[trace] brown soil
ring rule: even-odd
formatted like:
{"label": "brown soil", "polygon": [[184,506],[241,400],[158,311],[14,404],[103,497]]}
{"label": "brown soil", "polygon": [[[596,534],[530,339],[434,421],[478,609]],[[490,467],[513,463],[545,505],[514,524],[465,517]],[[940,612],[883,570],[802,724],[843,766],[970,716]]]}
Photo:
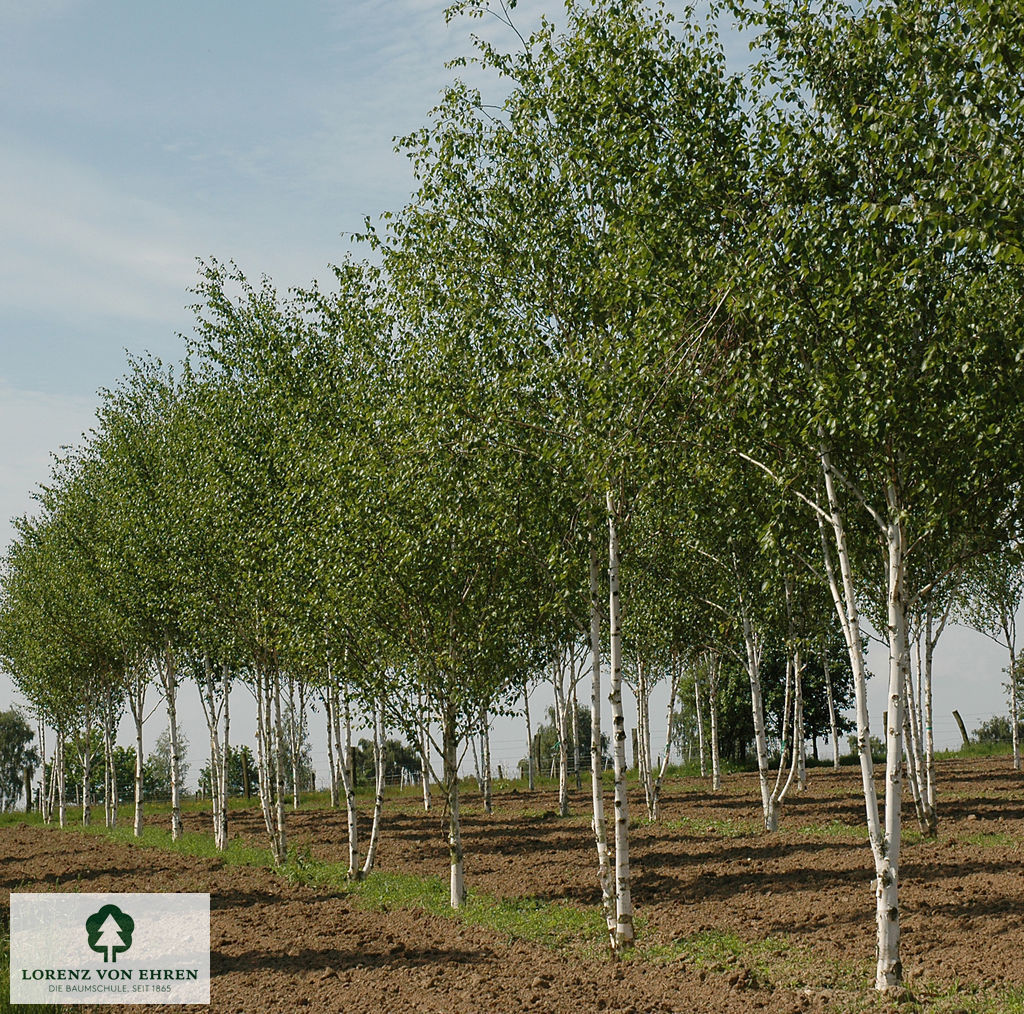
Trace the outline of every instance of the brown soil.
{"label": "brown soil", "polygon": [[[861,1010],[878,1006],[872,991],[874,932],[873,868],[865,836],[857,770],[811,769],[809,790],[788,800],[778,835],[761,834],[756,776],[731,776],[714,798],[695,781],[668,784],[659,825],[638,821],[632,832],[633,896],[644,940],[665,945],[664,957],[613,963],[578,947],[560,952],[451,919],[411,910],[369,911],[351,897],[299,887],[265,871],[115,844],[96,836],[23,826],[0,828],[0,887],[9,890],[207,891],[211,892],[213,1011],[473,1012],[539,1011],[572,1014],[599,1010],[644,1012]],[[982,1002],[980,1009],[998,1009],[1007,988],[1024,989],[1024,875],[1024,782],[1001,761],[947,762],[940,767],[940,834],[931,842],[909,832],[904,843],[901,896],[904,969],[921,1010],[955,1010]],[[505,897],[530,897],[597,907],[596,864],[584,793],[574,794],[570,819],[556,817],[549,792],[499,794],[493,816],[464,796],[466,875],[469,889]],[[439,814],[428,815],[409,797],[388,802],[378,860],[380,869],[445,876],[447,856]],[[302,810],[288,815],[290,841],[318,858],[342,861],[346,853],[344,813]],[[232,813],[232,832],[261,841],[259,812]],[[739,938],[733,953],[711,952],[716,932]],[[916,825],[911,805],[904,812],[906,830]],[[642,798],[632,798],[632,814],[643,815]]]}

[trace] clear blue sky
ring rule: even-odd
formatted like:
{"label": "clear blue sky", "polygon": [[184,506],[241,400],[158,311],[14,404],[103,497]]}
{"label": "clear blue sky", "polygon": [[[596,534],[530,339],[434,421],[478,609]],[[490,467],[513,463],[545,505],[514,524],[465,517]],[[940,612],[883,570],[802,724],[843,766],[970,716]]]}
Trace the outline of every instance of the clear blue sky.
{"label": "clear blue sky", "polygon": [[[267,273],[282,287],[307,282],[351,249],[345,234],[361,229],[364,216],[402,205],[412,185],[404,160],[393,152],[392,139],[421,126],[448,76],[444,61],[470,52],[469,33],[499,34],[495,20],[444,22],[444,0],[294,0],[290,3],[181,0],[173,5],[107,0],[0,0],[0,388],[0,545],[10,540],[9,517],[31,509],[30,490],[47,476],[49,454],[90,427],[98,387],[113,385],[124,370],[125,350],[177,360],[184,350],[179,334],[190,329],[189,296],[197,257],[233,258],[251,276]],[[954,651],[939,661],[950,691],[940,693],[936,708],[984,716],[1004,707],[998,685],[1001,654],[976,638],[949,635]],[[523,753],[518,730],[504,726],[496,735],[496,762],[512,763]],[[532,0],[519,4],[516,21],[528,28],[542,11],[558,21],[559,0]],[[746,57],[746,40],[726,33],[725,47],[736,64]],[[190,733],[195,753],[203,739],[197,704]],[[8,681],[0,679],[0,708],[12,698]],[[545,698],[533,705],[536,717],[547,707]]]}

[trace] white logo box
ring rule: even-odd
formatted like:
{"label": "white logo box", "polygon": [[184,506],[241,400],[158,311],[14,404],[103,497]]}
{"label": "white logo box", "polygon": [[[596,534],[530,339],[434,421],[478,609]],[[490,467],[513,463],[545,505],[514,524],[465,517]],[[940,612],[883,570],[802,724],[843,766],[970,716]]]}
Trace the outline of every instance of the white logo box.
{"label": "white logo box", "polygon": [[208,1004],[210,1000],[210,894],[188,893],[11,893],[10,898],[10,1003],[89,1004],[116,1003]]}

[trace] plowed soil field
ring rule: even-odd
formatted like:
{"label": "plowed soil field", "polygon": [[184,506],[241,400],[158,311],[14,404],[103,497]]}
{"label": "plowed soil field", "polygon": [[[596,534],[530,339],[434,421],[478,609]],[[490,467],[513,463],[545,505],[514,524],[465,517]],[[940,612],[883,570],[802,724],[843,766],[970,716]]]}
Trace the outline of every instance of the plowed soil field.
{"label": "plowed soil field", "polygon": [[[874,898],[857,768],[810,770],[808,790],[788,799],[779,834],[762,833],[756,776],[730,775],[718,795],[696,780],[668,782],[658,824],[644,821],[642,797],[632,797],[633,892],[642,943],[631,960],[610,962],[594,941],[567,941],[557,948],[419,909],[368,904],[357,894],[301,886],[269,871],[113,842],[99,835],[19,825],[0,828],[0,879],[5,907],[10,890],[209,891],[212,911],[212,1011],[255,1013],[298,1010],[341,1012],[643,1012],[852,1011],[892,1009],[873,994]],[[901,885],[903,960],[909,990],[900,1009],[930,1011],[1024,1011],[1024,781],[1001,760],[943,762],[940,766],[940,828],[937,840],[920,839],[908,804]],[[595,857],[585,791],[573,794],[571,818],[558,818],[552,792],[498,791],[492,816],[464,791],[464,838],[467,886],[477,894],[585,909],[599,907]],[[377,867],[384,871],[446,877],[447,854],[439,811],[429,814],[410,796],[387,801]],[[290,843],[315,860],[344,862],[346,854],[344,812],[302,809],[288,815]],[[253,810],[232,812],[231,833],[262,844],[262,818]],[[208,829],[205,816],[186,814],[187,830]]]}

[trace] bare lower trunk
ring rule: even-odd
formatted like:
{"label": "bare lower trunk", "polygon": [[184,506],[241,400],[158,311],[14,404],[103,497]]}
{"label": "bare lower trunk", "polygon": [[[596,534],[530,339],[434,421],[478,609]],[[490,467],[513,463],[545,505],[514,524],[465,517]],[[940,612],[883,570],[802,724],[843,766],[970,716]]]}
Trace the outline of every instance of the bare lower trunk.
{"label": "bare lower trunk", "polygon": [[694,693],[699,756],[699,769],[700,777],[706,777],[706,756],[703,711],[703,704],[700,689],[699,667],[694,668]]}
{"label": "bare lower trunk", "polygon": [[595,836],[598,859],[598,875],[602,893],[602,904],[612,951],[616,950],[616,892],[609,859],[602,779],[603,763],[601,748],[601,626],[599,579],[599,564],[596,551],[592,546],[589,566],[591,609],[590,615],[591,687],[591,768],[593,813],[592,826]]}
{"label": "bare lower trunk", "polygon": [[1009,654],[1010,668],[1010,715],[1012,750],[1012,758],[1013,770],[1021,771],[1021,758],[1019,728],[1019,706],[1018,702],[1016,662],[1014,647],[1012,641]]}
{"label": "bare lower trunk", "polygon": [[533,739],[529,707],[529,691],[528,686],[524,685],[524,707],[527,735],[527,761],[528,787],[532,792],[535,788],[534,763]]}
{"label": "bare lower trunk", "polygon": [[762,802],[764,826],[767,831],[776,831],[778,826],[776,813],[769,784],[769,764],[760,671],[761,646],[760,639],[754,631],[746,610],[742,607],[742,621],[748,674],[751,690],[751,700]]}
{"label": "bare lower trunk", "polygon": [[179,840],[183,832],[180,801],[180,751],[176,705],[176,698],[178,686],[177,668],[172,648],[168,640],[165,650],[165,664],[162,670],[162,678],[167,706],[170,747],[171,811],[171,824],[172,840]]}
{"label": "bare lower trunk", "polygon": [[626,781],[626,735],[622,699],[622,652],[621,605],[619,591],[619,551],[615,509],[610,491],[607,496],[609,535],[610,700],[613,726],[613,761],[614,765],[616,926],[616,950],[621,951],[632,943],[634,936],[629,847],[629,814]]}
{"label": "bare lower trunk", "polygon": [[800,790],[806,790],[807,784],[806,759],[806,739],[804,721],[804,705],[802,681],[802,675],[803,665],[800,651],[798,646],[794,652],[794,686],[795,690],[794,709],[794,745],[797,761],[797,780]]}
{"label": "bare lower trunk", "polygon": [[329,769],[329,779],[330,805],[333,810],[339,806],[337,773],[334,744],[334,715],[331,703],[330,696],[334,691],[327,687],[321,695],[325,707],[327,731],[327,745]]}
{"label": "bare lower trunk", "polygon": [[[573,755],[573,768],[575,779],[575,786],[577,791],[581,791],[580,751],[578,721],[577,682],[577,674],[574,668],[571,680],[572,741]],[[576,661],[574,656],[573,661],[574,667]]]}
{"label": "bare lower trunk", "polygon": [[840,766],[839,739],[837,715],[834,700],[833,687],[828,662],[827,645],[823,638],[821,649],[821,659],[826,689],[829,714],[832,748],[833,768],[837,770]]}
{"label": "bare lower trunk", "polygon": [[[854,681],[860,761],[868,831],[875,869],[876,921],[876,990],[887,991],[897,988],[903,979],[899,951],[898,871],[899,867],[901,824],[903,689],[909,660],[906,623],[905,551],[902,521],[889,521],[884,532],[888,548],[887,576],[890,664],[886,738],[887,744],[885,830],[883,834],[874,782],[861,628],[854,579],[843,513],[837,497],[828,449],[823,446],[820,453],[833,545],[838,567],[837,575],[823,519],[819,518],[823,554],[829,585],[848,648]],[[900,518],[893,488],[886,489],[890,518]]]}
{"label": "bare lower trunk", "polygon": [[87,827],[91,822],[91,787],[92,765],[92,721],[91,714],[87,712],[85,727],[84,747],[80,751],[80,756],[82,767],[82,824]]}
{"label": "bare lower trunk", "polygon": [[57,738],[55,763],[59,826],[63,828],[67,826],[67,801],[65,755],[65,736],[63,730],[58,730]]}
{"label": "bare lower trunk", "polygon": [[147,683],[142,661],[136,663],[134,672],[132,689],[129,695],[129,704],[135,726],[134,817],[133,822],[133,832],[135,837],[141,837],[144,824],[144,771],[143,726],[145,719],[145,700]]}
{"label": "bare lower trunk", "polygon": [[430,746],[428,733],[426,713],[421,699],[419,703],[419,730],[421,761],[421,779],[424,811],[429,812],[431,808],[430,773],[430,766],[428,762]]}
{"label": "bare lower trunk", "polygon": [[228,824],[228,763],[230,755],[229,737],[230,729],[230,671],[227,663],[222,663],[222,694],[224,714],[223,737],[223,745],[220,768],[217,774],[219,782],[220,813],[215,828],[215,841],[217,849],[224,850],[227,846]]}
{"label": "bare lower trunk", "polygon": [[654,784],[653,803],[653,814],[652,819],[657,820],[660,815],[660,797],[662,782],[669,766],[674,739],[673,718],[681,671],[678,659],[673,659],[671,668],[669,701],[667,710],[666,727],[667,731],[665,753]]}
{"label": "bare lower trunk", "polygon": [[118,808],[117,804],[118,790],[114,752],[114,706],[112,691],[108,688],[105,694],[103,722],[104,757],[104,776],[105,798],[104,802],[105,818],[105,827],[111,828],[116,826]]}
{"label": "bare lower trunk", "polygon": [[278,844],[278,851],[284,861],[287,855],[286,839],[284,790],[285,786],[284,771],[284,738],[282,724],[280,674],[275,661],[273,676],[273,743],[275,790],[276,799],[275,814],[275,828]]}
{"label": "bare lower trunk", "polygon": [[45,732],[46,728],[45,722],[40,718],[37,723],[38,735],[40,746],[40,760],[39,807],[44,823],[49,824],[52,818],[52,809],[50,796],[46,782],[47,753]]}
{"label": "bare lower trunk", "polygon": [[386,761],[384,750],[384,733],[382,719],[382,708],[379,702],[374,709],[373,719],[374,725],[375,797],[374,811],[369,841],[361,876],[367,876],[373,868],[378,840],[385,791]]}
{"label": "bare lower trunk", "polygon": [[492,768],[489,733],[489,718],[487,706],[481,708],[481,759],[484,805],[485,811],[489,814],[493,812]]}
{"label": "bare lower trunk", "polygon": [[275,864],[283,865],[287,855],[287,847],[284,820],[284,811],[280,724],[280,686],[272,662],[261,664],[257,672],[257,746],[258,786],[261,809]]}
{"label": "bare lower trunk", "polygon": [[[886,737],[887,747],[885,813],[885,840],[876,861],[876,917],[878,929],[876,988],[883,991],[895,988],[902,982],[902,967],[900,957],[900,925],[898,895],[901,842],[901,814],[903,767],[903,730],[904,692],[909,672],[909,647],[907,633],[907,595],[905,583],[905,540],[902,521],[897,518],[888,525],[888,616],[890,659]],[[888,495],[891,516],[897,517],[895,493],[890,485]]]}
{"label": "bare lower trunk", "polygon": [[713,680],[709,680],[708,691],[708,707],[710,723],[710,745],[712,776],[712,790],[718,792],[721,788],[721,772],[718,721],[718,683],[717,674]]}
{"label": "bare lower trunk", "polygon": [[458,758],[457,754],[458,746],[454,708],[449,708],[443,719],[443,773],[449,814],[448,837],[450,868],[450,904],[453,909],[461,908],[465,900],[465,891],[459,807]]}
{"label": "bare lower trunk", "polygon": [[[561,683],[561,671],[559,671],[558,681],[554,683],[555,715],[558,740],[558,811],[560,816],[564,817],[569,815],[568,794],[568,749],[567,738],[568,734],[566,701]],[[557,666],[562,666],[560,661]]]}

